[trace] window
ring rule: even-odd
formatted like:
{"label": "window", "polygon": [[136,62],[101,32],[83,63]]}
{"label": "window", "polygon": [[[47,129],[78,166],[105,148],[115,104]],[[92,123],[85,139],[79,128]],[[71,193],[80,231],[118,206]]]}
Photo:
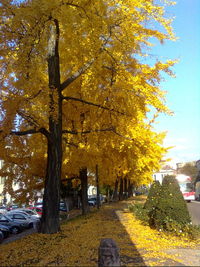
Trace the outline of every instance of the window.
{"label": "window", "polygon": [[10,222],[6,219],[0,219],[0,222],[3,222],[1,223],[6,222]]}
{"label": "window", "polygon": [[26,218],[22,215],[21,215],[15,214],[17,215],[13,215],[14,220],[15,219],[26,220]]}
{"label": "window", "polygon": [[35,215],[35,213],[30,210],[31,211],[27,210],[25,211],[24,212],[30,215]]}
{"label": "window", "polygon": [[0,222],[9,222],[5,216],[1,216],[0,218]]}

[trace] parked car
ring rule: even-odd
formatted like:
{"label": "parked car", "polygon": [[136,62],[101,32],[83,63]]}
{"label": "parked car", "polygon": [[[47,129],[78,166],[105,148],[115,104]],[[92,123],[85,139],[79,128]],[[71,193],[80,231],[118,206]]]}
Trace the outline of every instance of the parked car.
{"label": "parked car", "polygon": [[5,206],[0,206],[0,213],[3,214],[7,213],[7,210]]}
{"label": "parked car", "polygon": [[27,208],[34,211],[39,215],[40,215],[41,218],[42,214],[42,208],[41,207],[37,207],[33,206],[35,207],[29,207]]}
{"label": "parked car", "polygon": [[95,206],[97,203],[97,199],[93,197],[91,198],[89,198],[88,201],[89,206]]}
{"label": "parked car", "polygon": [[64,202],[60,202],[59,210],[65,212],[67,212],[68,211],[65,203]]}
{"label": "parked car", "polygon": [[25,229],[25,224],[21,222],[17,221],[15,221],[5,215],[0,214],[0,224],[9,227],[11,233],[16,234],[17,234]]}
{"label": "parked car", "polygon": [[42,208],[43,206],[43,202],[36,202],[34,206],[37,207]]}
{"label": "parked car", "polygon": [[16,212],[22,212],[26,214],[33,219],[39,219],[41,216],[38,215],[36,211],[28,209],[29,208],[20,208],[13,211]]}
{"label": "parked car", "polygon": [[10,235],[10,231],[9,227],[8,227],[4,225],[1,225],[0,223],[0,230],[3,234],[3,237],[6,238]]}
{"label": "parked car", "polygon": [[18,208],[20,207],[16,204],[12,204],[14,205],[11,205],[7,207],[7,211],[13,210]]}
{"label": "parked car", "polygon": [[21,222],[24,224],[25,228],[32,228],[35,222],[39,221],[39,219],[33,218],[31,218],[26,214],[22,212],[17,212],[11,211],[7,213],[7,217],[8,217],[14,221]]}
{"label": "parked car", "polygon": [[[88,198],[88,202],[89,206],[93,206],[97,205],[97,197],[95,196],[91,196]],[[104,197],[100,194],[99,198],[100,204],[104,203],[105,201]]]}

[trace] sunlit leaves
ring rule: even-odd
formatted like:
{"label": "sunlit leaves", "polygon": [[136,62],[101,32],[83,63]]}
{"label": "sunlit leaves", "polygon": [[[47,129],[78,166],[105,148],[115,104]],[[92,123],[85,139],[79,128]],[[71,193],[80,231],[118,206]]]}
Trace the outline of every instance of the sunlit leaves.
{"label": "sunlit leaves", "polygon": [[[0,263],[2,266],[19,265],[25,265],[44,266],[48,265],[69,266],[96,266],[98,259],[98,247],[102,238],[113,238],[119,247],[122,264],[128,266],[133,266],[133,261],[137,263],[140,267],[142,259],[147,266],[166,266],[166,261],[184,263],[179,259],[179,255],[166,253],[168,249],[193,247],[198,244],[199,246],[199,241],[194,242],[184,237],[176,237],[171,235],[167,235],[163,233],[152,229],[147,226],[143,225],[126,209],[127,205],[123,203],[119,204],[113,204],[109,206],[104,206],[100,211],[85,217],[70,221],[60,227],[63,229],[60,233],[49,235],[34,234],[17,241],[7,244],[1,246],[1,258]],[[130,262],[125,259],[133,259]]]}
{"label": "sunlit leaves", "polygon": [[[87,166],[93,173],[96,163],[100,165],[101,183],[113,184],[117,175],[129,175],[131,179],[140,183],[145,183],[149,181],[153,170],[159,168],[159,162],[166,150],[162,146],[162,136],[155,134],[147,120],[149,107],[153,107],[156,112],[170,113],[165,103],[165,94],[159,87],[162,77],[162,72],[172,75],[170,68],[175,62],[170,60],[165,62],[158,61],[153,65],[144,64],[142,59],[147,55],[147,49],[151,48],[151,37],[162,42],[168,39],[174,40],[170,18],[165,18],[165,7],[146,0],[130,0],[94,1],[78,0],[73,2],[57,0],[34,0],[21,2],[3,1],[0,7],[1,22],[0,49],[0,66],[2,70],[1,83],[3,99],[0,106],[2,138],[6,137],[12,129],[22,131],[33,127],[36,131],[42,128],[49,132],[49,118],[53,117],[57,121],[59,111],[62,116],[62,128],[68,132],[63,135],[63,163],[62,176],[67,178],[73,175],[77,175],[80,167]],[[57,20],[59,31],[59,48],[58,52],[60,83],[53,96],[54,102],[52,106],[49,87],[47,61],[47,46],[50,34],[49,26]],[[28,166],[33,170],[31,175],[38,172],[40,166],[42,178],[44,173],[44,167],[35,162],[38,154],[38,161],[46,163],[46,139],[37,136],[35,144],[30,137],[27,144],[34,155],[34,164],[30,161]],[[22,152],[26,155],[21,145],[11,138],[13,144],[19,147],[14,151],[16,160]],[[2,150],[2,157],[6,162],[6,145],[9,139],[4,139],[5,146]],[[75,74],[88,64],[90,66],[73,80]],[[73,81],[66,86],[62,87],[68,79]],[[62,102],[62,111],[56,108]],[[29,181],[29,173],[23,172]],[[18,165],[24,165],[22,158]]]}

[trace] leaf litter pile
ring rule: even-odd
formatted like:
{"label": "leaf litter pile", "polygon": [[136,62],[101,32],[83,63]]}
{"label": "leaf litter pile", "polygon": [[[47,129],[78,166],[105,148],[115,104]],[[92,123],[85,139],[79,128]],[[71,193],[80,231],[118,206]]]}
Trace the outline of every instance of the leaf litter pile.
{"label": "leaf litter pile", "polygon": [[98,262],[98,249],[101,239],[106,238],[112,238],[117,244],[120,250],[121,265],[126,266],[163,266],[170,265],[174,266],[181,265],[181,262],[177,255],[167,254],[165,251],[169,249],[190,247],[191,248],[200,243],[200,241],[190,241],[183,237],[177,237],[165,234],[161,232],[154,230],[138,221],[131,212],[127,208],[127,204],[131,202],[124,201],[117,203],[113,203],[103,206],[99,211],[93,210],[89,215],[75,218],[62,224],[60,233],[47,235],[37,233],[27,236],[20,240],[7,244],[1,244],[1,251],[0,266],[24,265],[47,266],[97,266]]}

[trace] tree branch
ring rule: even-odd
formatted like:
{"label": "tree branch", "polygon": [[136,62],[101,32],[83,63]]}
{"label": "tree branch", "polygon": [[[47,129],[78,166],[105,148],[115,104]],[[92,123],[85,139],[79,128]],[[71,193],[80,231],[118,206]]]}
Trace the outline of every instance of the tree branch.
{"label": "tree branch", "polygon": [[78,144],[72,143],[73,142],[68,142],[67,138],[64,137],[63,140],[64,140],[66,145],[71,146],[78,148]]}
{"label": "tree branch", "polygon": [[96,104],[85,100],[73,97],[63,97],[64,100],[71,100],[84,103],[85,104],[91,105],[96,107],[100,107],[99,108],[114,112],[115,112],[122,115],[127,115],[123,112],[122,112],[112,109],[109,108],[101,105],[100,104]]}
{"label": "tree branch", "polygon": [[97,132],[112,132],[114,131],[114,127],[110,127],[110,128],[101,129],[89,130],[79,132],[77,131],[63,130],[62,133],[65,134],[75,134],[73,135],[81,134],[85,134]]}
{"label": "tree branch", "polygon": [[[65,89],[68,86],[74,81],[82,75],[95,61],[98,57],[99,56],[97,56],[90,61],[89,61],[83,66],[75,73],[70,77],[64,81],[61,85],[61,91]],[[101,52],[106,51],[114,60],[116,63],[116,59],[110,54],[108,50],[105,49],[105,48],[109,41],[112,35],[112,27],[110,27],[109,36],[106,38],[104,38],[104,43],[103,43],[101,48],[99,49],[99,53],[103,53]],[[76,5],[72,4],[70,5],[74,6],[79,7]]]}
{"label": "tree branch", "polygon": [[74,177],[66,178],[61,179],[61,182],[64,182],[70,180],[76,179],[80,179],[80,177],[78,176],[72,176]]}
{"label": "tree branch", "polygon": [[17,111],[18,115],[19,115],[28,122],[31,127],[33,126],[38,127],[39,127],[39,125],[35,119],[29,115],[28,115],[22,111],[19,110]]}
{"label": "tree branch", "polygon": [[117,135],[127,140],[134,141],[134,139],[129,137],[127,137],[117,132],[115,128],[113,126],[112,132]]}
{"label": "tree branch", "polygon": [[88,62],[76,72],[70,77],[64,81],[61,85],[61,90],[63,90],[67,87],[74,81],[78,78],[92,65],[95,60],[94,58],[93,60],[92,60]]}
{"label": "tree branch", "polygon": [[[49,137],[49,133],[45,128],[41,128],[37,130],[33,128],[34,129],[30,129],[25,131],[11,131],[9,134],[11,135],[22,136],[30,134],[35,134],[40,133],[46,136],[47,137]],[[0,133],[3,133],[3,130],[0,130]]]}

